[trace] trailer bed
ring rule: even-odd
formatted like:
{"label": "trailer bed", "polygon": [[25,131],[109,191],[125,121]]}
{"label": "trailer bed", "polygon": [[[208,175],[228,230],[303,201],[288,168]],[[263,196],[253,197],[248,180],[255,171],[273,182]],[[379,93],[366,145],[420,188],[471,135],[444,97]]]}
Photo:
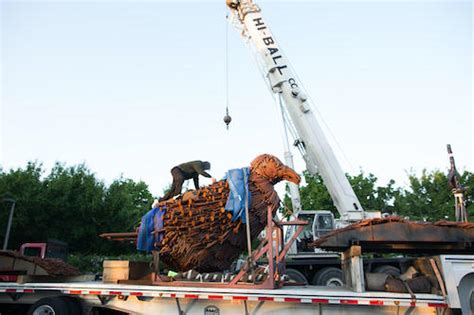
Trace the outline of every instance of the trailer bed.
{"label": "trailer bed", "polygon": [[201,314],[210,307],[216,307],[220,312],[204,312],[204,314],[263,314],[269,312],[273,314],[286,314],[290,311],[295,314],[303,314],[324,312],[326,314],[346,312],[352,314],[367,314],[367,312],[412,312],[411,314],[434,314],[437,308],[447,308],[447,302],[444,297],[431,294],[418,294],[414,297],[404,293],[366,292],[359,293],[340,287],[302,286],[288,286],[278,289],[271,290],[233,289],[218,289],[212,288],[151,286],[123,284],[106,284],[99,282],[79,282],[77,283],[0,283],[0,303],[10,303],[14,300],[20,303],[31,303],[40,298],[50,296],[64,295],[79,296],[91,306],[101,306],[141,314],[179,314],[179,310],[186,310],[185,314]]}

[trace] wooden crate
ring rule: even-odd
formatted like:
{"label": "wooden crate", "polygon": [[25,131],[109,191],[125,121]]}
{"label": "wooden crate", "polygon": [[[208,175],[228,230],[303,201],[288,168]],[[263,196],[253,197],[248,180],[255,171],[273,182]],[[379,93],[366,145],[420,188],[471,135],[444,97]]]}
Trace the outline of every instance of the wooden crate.
{"label": "wooden crate", "polygon": [[134,262],[126,260],[104,260],[103,265],[103,283],[117,283],[122,280],[138,280],[143,278],[150,274],[151,270],[148,262]]}

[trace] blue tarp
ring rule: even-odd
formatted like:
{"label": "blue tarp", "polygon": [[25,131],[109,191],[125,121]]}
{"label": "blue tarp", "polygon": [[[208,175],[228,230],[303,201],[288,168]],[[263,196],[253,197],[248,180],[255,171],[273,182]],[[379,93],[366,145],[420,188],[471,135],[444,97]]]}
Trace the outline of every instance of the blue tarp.
{"label": "blue tarp", "polygon": [[163,229],[163,216],[166,211],[164,207],[162,208],[157,207],[152,209],[148,212],[142,217],[141,223],[138,234],[137,243],[137,250],[149,252],[155,249],[157,249],[155,245],[161,241],[163,236],[163,232],[153,234],[152,231],[158,231]]}
{"label": "blue tarp", "polygon": [[228,199],[225,206],[225,210],[233,212],[232,222],[240,218],[243,223],[246,223],[245,209],[246,205],[246,198],[248,207],[250,207],[251,197],[248,188],[248,180],[250,172],[248,167],[229,170],[226,174],[225,178],[229,184],[230,192]]}

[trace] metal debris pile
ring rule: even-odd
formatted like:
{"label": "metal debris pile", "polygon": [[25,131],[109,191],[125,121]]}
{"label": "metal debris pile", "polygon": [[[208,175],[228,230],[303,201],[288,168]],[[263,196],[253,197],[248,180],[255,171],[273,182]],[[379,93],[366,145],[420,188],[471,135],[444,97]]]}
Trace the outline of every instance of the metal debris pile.
{"label": "metal debris pile", "polygon": [[443,220],[435,222],[416,221],[412,221],[404,219],[398,216],[387,216],[389,217],[379,218],[366,219],[351,225],[333,231],[324,237],[330,237],[331,235],[341,233],[350,230],[358,229],[359,228],[373,225],[384,224],[391,222],[396,222],[412,224],[423,226],[436,226],[453,227],[467,229],[474,229],[474,223],[466,222],[459,222],[449,221]]}
{"label": "metal debris pile", "polygon": [[439,263],[433,258],[419,258],[414,260],[411,266],[409,266],[403,274],[373,273],[365,273],[366,289],[370,291],[380,291],[404,293],[426,293],[441,294],[441,285],[437,276],[435,275],[439,274]]}
{"label": "metal debris pile", "polygon": [[[232,281],[237,275],[230,272],[226,272],[200,273],[194,270],[188,270],[190,271],[176,273],[176,275],[160,276],[161,280],[165,282],[180,281],[207,282],[224,283]],[[263,282],[267,279],[268,275],[268,267],[260,266],[251,272],[247,272],[239,281],[243,282],[252,283],[258,284]]]}
{"label": "metal debris pile", "polygon": [[439,254],[448,253],[453,254],[471,252],[474,250],[474,223],[464,222],[440,221],[434,223],[430,222],[419,222],[406,220],[396,216],[384,218],[367,219],[340,229],[335,230],[313,242],[310,246],[315,247],[338,251],[346,249],[352,245],[357,244],[361,245],[365,252],[377,251],[378,252],[389,252],[420,253]]}
{"label": "metal debris pile", "polygon": [[1,264],[0,270],[5,271],[22,271],[24,268],[28,275],[44,275],[45,273],[49,276],[57,277],[68,276],[76,276],[80,275],[80,271],[76,268],[59,259],[51,258],[45,258],[24,256],[15,251],[0,251],[0,262],[4,262]]}

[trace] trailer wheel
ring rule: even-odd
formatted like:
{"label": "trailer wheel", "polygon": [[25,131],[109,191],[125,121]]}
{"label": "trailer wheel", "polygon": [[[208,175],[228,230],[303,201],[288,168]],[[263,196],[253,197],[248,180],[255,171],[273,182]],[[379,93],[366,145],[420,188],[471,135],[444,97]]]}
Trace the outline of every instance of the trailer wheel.
{"label": "trailer wheel", "polygon": [[29,309],[27,315],[57,315],[70,314],[68,306],[64,300],[58,297],[54,298],[45,298],[41,299],[32,305]]}
{"label": "trailer wheel", "polygon": [[286,270],[286,275],[292,280],[298,283],[302,283],[306,285],[308,284],[308,281],[304,275],[299,271],[295,269],[289,268],[287,269]]}
{"label": "trailer wheel", "polygon": [[69,313],[67,314],[74,315],[81,315],[82,313],[82,308],[81,303],[78,299],[68,296],[61,296],[60,298],[65,301],[67,306],[69,310]]}
{"label": "trailer wheel", "polygon": [[344,283],[343,278],[343,274],[342,270],[334,267],[327,267],[318,271],[314,276],[311,283],[314,285],[334,287],[339,287],[343,286]]}
{"label": "trailer wheel", "polygon": [[393,266],[389,265],[381,265],[374,268],[373,272],[376,273],[382,273],[397,277],[400,276],[401,273],[399,269]]}

